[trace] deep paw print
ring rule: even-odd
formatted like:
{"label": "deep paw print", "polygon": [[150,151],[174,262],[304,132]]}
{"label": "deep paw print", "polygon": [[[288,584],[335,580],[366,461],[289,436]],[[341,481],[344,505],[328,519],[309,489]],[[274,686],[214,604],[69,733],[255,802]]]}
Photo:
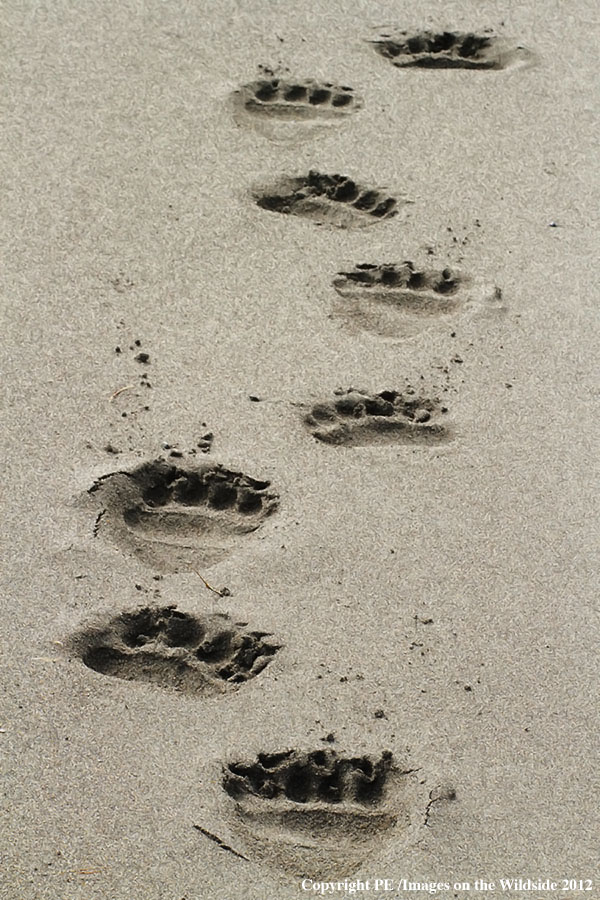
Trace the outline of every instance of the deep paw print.
{"label": "deep paw print", "polygon": [[261,208],[270,211],[307,218],[318,224],[348,229],[363,227],[391,218],[397,214],[398,201],[381,190],[362,186],[347,176],[337,174],[329,175],[311,171],[306,177],[284,178],[266,188],[256,188],[254,192],[255,203]]}
{"label": "deep paw print", "polygon": [[359,110],[364,103],[351,87],[337,85],[312,79],[294,81],[277,77],[259,80],[242,86],[237,93],[238,101],[245,110],[251,113],[273,117],[308,119],[337,118]]}
{"label": "deep paw print", "polygon": [[307,753],[293,750],[272,753],[260,753],[255,760],[231,762],[224,767],[223,788],[234,802],[233,826],[237,827],[251,853],[268,863],[279,866],[294,875],[314,876],[339,872],[348,873],[356,869],[376,846],[386,832],[396,825],[408,826],[411,822],[410,773],[398,773],[391,753],[387,750],[378,759],[367,755],[345,758],[329,748]]}
{"label": "deep paw print", "polygon": [[458,68],[478,70],[494,70],[503,69],[516,64],[532,64],[535,59],[534,54],[522,46],[513,46],[491,31],[485,31],[479,34],[468,32],[438,32],[425,30],[416,32],[402,31],[395,33],[382,33],[373,42],[378,53],[397,67],[446,68]]}
{"label": "deep paw print", "polygon": [[305,424],[316,439],[325,443],[351,447],[382,443],[409,442],[432,444],[448,440],[451,436],[450,429],[443,420],[448,409],[437,399],[405,395],[395,391],[385,391],[375,394],[369,394],[352,388],[348,390],[338,390],[331,401],[315,404],[305,418]]}
{"label": "deep paw print", "polygon": [[95,534],[107,536],[120,548],[132,553],[155,569],[164,572],[185,571],[217,562],[233,552],[245,535],[257,530],[278,505],[278,495],[270,489],[270,481],[261,481],[217,465],[191,466],[176,465],[161,459],[143,464],[131,471],[116,472],[98,480],[88,492],[100,509]]}
{"label": "deep paw print", "polygon": [[269,663],[280,648],[269,633],[248,630],[245,623],[234,622],[227,614],[196,616],[177,610],[176,606],[140,608],[97,623],[81,630],[70,640],[69,646],[87,667],[100,673],[131,681],[150,683],[165,689],[186,693],[213,695],[233,690],[260,673]]}
{"label": "deep paw print", "polygon": [[442,324],[466,311],[490,311],[501,307],[501,290],[484,285],[474,285],[471,277],[451,267],[439,269],[420,268],[409,261],[399,264],[358,264],[353,270],[340,272],[332,283],[340,299],[333,300],[333,315],[351,330],[368,330],[385,337],[410,337],[436,325]]}

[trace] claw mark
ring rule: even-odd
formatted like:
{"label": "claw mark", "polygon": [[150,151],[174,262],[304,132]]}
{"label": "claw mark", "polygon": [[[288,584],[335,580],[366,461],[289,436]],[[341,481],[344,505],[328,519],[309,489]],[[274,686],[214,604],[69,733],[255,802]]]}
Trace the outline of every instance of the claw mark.
{"label": "claw mark", "polygon": [[98,536],[99,529],[101,520],[108,510],[104,509],[96,517],[93,529],[93,533],[94,537]]}
{"label": "claw mark", "polygon": [[92,494],[99,490],[106,481],[111,478],[116,474],[127,476],[129,476],[129,473],[122,471],[114,473],[108,473],[96,479],[89,489],[87,491],[88,494]]}
{"label": "claw mark", "polygon": [[198,825],[194,824],[193,827],[206,837],[216,843],[220,848],[229,852],[235,856],[248,862],[250,860],[227,844],[220,838],[209,831]]}

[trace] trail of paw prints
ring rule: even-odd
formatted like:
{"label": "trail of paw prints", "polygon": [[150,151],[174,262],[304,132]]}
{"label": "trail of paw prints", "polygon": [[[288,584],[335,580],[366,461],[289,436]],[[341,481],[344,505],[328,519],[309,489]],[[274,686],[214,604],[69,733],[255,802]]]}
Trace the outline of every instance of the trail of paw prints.
{"label": "trail of paw prints", "polygon": [[304,422],[312,436],[323,443],[351,447],[396,443],[438,444],[452,439],[452,430],[445,420],[448,409],[439,399],[394,391],[383,391],[373,394],[351,388],[347,390],[337,389],[332,399],[315,404],[305,416]]}
{"label": "trail of paw prints", "polygon": [[230,692],[262,672],[281,647],[268,632],[248,630],[247,623],[235,622],[226,614],[197,616],[177,610],[175,605],[165,607],[149,606],[123,612],[113,618],[106,617],[78,631],[66,645],[89,668],[101,674],[126,680],[151,684],[167,690],[209,696]]}
{"label": "trail of paw prints", "polygon": [[395,32],[391,31],[380,32],[376,38],[370,41],[378,53],[398,68],[415,67],[433,69],[444,69],[457,68],[486,71],[504,69],[515,66],[530,66],[537,61],[535,54],[523,46],[511,44],[491,30],[485,30],[481,33],[425,30],[412,32],[404,30]]}
{"label": "trail of paw prints", "polygon": [[311,170],[306,177],[285,177],[272,184],[255,188],[253,196],[257,206],[268,211],[305,218],[319,225],[325,225],[346,229],[357,229],[389,219],[397,214],[398,200],[379,189],[360,185],[348,176],[336,174],[332,175],[324,174]]}
{"label": "trail of paw prints", "polygon": [[458,317],[471,312],[503,308],[502,292],[499,288],[476,284],[469,275],[453,267],[446,266],[442,268],[420,267],[409,261],[401,263],[359,263],[352,270],[340,271],[332,282],[338,297],[332,303],[332,315],[347,329],[354,332],[364,330],[389,338],[408,338],[440,324],[455,323]]}
{"label": "trail of paw prints", "polygon": [[177,462],[160,458],[143,464],[130,471],[118,471],[102,477],[87,492],[99,511],[96,519],[95,534],[107,538],[120,549],[135,556],[157,571],[164,573],[187,571],[216,563],[233,552],[250,533],[258,529],[278,507],[278,494],[270,489],[270,482],[258,480],[215,464],[194,465],[186,461]]}
{"label": "trail of paw prints", "polygon": [[350,873],[360,866],[392,829],[406,828],[424,813],[417,810],[414,770],[399,772],[391,752],[385,751],[379,756],[342,756],[332,749],[320,749],[312,752],[293,750],[258,754],[256,759],[230,762],[223,768],[223,788],[232,801],[232,828],[238,832],[248,850],[248,855],[296,876],[320,877]]}

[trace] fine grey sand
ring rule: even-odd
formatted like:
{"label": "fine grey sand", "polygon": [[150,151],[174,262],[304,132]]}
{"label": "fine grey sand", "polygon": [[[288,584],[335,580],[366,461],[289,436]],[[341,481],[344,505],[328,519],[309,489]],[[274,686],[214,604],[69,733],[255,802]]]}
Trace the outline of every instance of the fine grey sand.
{"label": "fine grey sand", "polygon": [[[301,880],[370,879],[369,897],[429,895],[374,890],[374,879],[471,884],[439,895],[482,898],[474,879],[497,882],[496,897],[600,898],[598,830],[597,371],[598,304],[595,254],[599,207],[591,130],[597,119],[596,4],[461,2],[220,2],[30,2],[4,5],[2,65],[6,97],[2,163],[4,457],[0,744],[3,774],[0,898],[7,900],[281,900],[318,895]],[[371,42],[382,32],[484,33],[489,27],[501,37],[491,56],[506,68],[454,67],[456,48],[447,67],[405,66]],[[555,891],[499,890],[501,877],[557,881]],[[131,482],[137,467],[160,459],[155,481]],[[264,87],[244,88],[281,78],[287,87],[273,101]],[[581,892],[564,889],[562,879],[581,880]],[[511,53],[520,44],[535,54],[523,60]]]}

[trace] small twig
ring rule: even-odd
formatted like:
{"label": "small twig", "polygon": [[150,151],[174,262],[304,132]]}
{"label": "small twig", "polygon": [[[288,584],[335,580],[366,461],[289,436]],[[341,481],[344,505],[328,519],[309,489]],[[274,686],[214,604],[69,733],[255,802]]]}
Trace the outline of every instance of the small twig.
{"label": "small twig", "polygon": [[445,801],[451,801],[456,799],[456,793],[454,789],[450,787],[447,787],[436,790],[438,791],[432,790],[429,794],[429,801],[425,810],[424,825],[429,828],[433,827],[429,822],[432,807],[436,804]]}
{"label": "small twig", "polygon": [[227,588],[219,590],[212,587],[197,570],[194,570],[203,583],[204,583],[205,587],[220,597],[229,596],[229,592]]}
{"label": "small twig", "polygon": [[80,869],[74,869],[64,870],[58,871],[53,874],[58,875],[88,875],[99,874],[104,871],[106,871],[106,867],[103,867],[99,869],[84,868]]}
{"label": "small twig", "polygon": [[227,844],[220,838],[209,831],[198,825],[193,824],[194,829],[198,830],[202,834],[217,844],[220,848],[229,852],[237,857],[249,862],[249,859],[242,854],[235,850]]}
{"label": "small twig", "polygon": [[109,402],[113,402],[120,394],[128,390],[133,389],[134,385],[129,385],[125,386],[117,390],[110,396],[109,401]]}

